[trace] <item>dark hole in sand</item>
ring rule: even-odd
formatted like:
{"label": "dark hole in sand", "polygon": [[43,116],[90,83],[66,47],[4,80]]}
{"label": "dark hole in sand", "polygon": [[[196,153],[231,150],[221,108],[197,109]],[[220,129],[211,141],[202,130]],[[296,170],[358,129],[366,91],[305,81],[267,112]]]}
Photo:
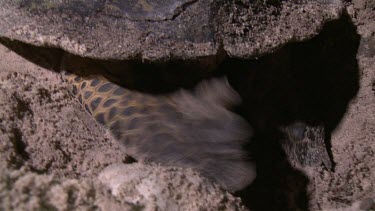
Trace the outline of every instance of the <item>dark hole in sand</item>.
{"label": "dark hole in sand", "polygon": [[30,159],[30,157],[26,150],[27,146],[26,142],[23,139],[23,135],[21,131],[17,128],[12,128],[13,136],[10,140],[16,153],[21,157],[17,158],[15,157],[17,156],[13,156],[10,158],[14,161],[12,163],[14,167],[18,169],[19,168],[23,165],[24,162]]}
{"label": "dark hole in sand", "polygon": [[359,43],[359,37],[353,24],[348,16],[344,15],[341,19],[326,24],[319,35],[305,42],[288,44],[273,53],[252,61],[234,60],[227,60],[222,67],[222,72],[231,72],[229,76],[230,82],[241,95],[244,103],[237,109],[250,123],[255,129],[256,133],[254,139],[248,147],[251,151],[257,163],[257,177],[254,183],[246,189],[238,193],[248,207],[252,210],[308,210],[309,193],[307,192],[308,178],[301,172],[292,168],[287,161],[278,141],[282,135],[278,129],[281,125],[287,125],[297,120],[313,125],[324,124],[326,131],[326,136],[325,140],[328,152],[333,160],[331,149],[330,135],[339,123],[346,111],[349,101],[357,94],[359,87],[359,71],[356,56]]}

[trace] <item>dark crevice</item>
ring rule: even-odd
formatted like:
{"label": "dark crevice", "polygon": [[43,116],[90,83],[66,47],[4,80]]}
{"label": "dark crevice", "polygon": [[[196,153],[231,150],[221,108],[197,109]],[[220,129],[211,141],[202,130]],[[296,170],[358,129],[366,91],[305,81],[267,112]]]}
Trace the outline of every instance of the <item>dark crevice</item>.
{"label": "dark crevice", "polygon": [[23,119],[24,116],[28,114],[33,115],[33,113],[28,103],[29,102],[24,101],[21,97],[16,94],[13,94],[13,98],[14,98],[16,102],[15,113],[18,119]]}
{"label": "dark crevice", "polygon": [[19,155],[22,160],[22,161],[15,159],[16,162],[14,163],[16,167],[21,167],[25,161],[29,160],[30,158],[29,154],[26,152],[27,144],[23,139],[23,136],[21,131],[17,128],[13,128],[12,131],[12,135],[14,136],[11,136],[10,140],[17,155]]}
{"label": "dark crevice", "polygon": [[127,155],[124,159],[123,163],[128,164],[134,163],[138,162],[134,157]]}
{"label": "dark crevice", "polygon": [[105,75],[111,80],[127,88],[149,93],[159,94],[169,92],[183,88],[192,88],[201,80],[208,77],[226,75],[232,85],[239,93],[243,100],[242,104],[237,108],[237,112],[245,118],[254,129],[255,135],[247,147],[252,157],[257,163],[257,178],[252,185],[237,193],[251,210],[308,210],[309,202],[309,194],[307,188],[309,181],[306,175],[291,165],[279,141],[286,135],[279,131],[281,127],[300,121],[312,126],[324,125],[325,129],[325,144],[332,161],[333,159],[330,140],[332,131],[337,127],[345,113],[350,100],[357,94],[359,87],[359,72],[356,57],[359,41],[359,36],[348,15],[344,14],[340,19],[326,23],[320,34],[313,38],[304,42],[287,44],[276,51],[257,59],[244,60],[227,58],[225,53],[195,60],[179,60],[175,59],[167,62],[143,62],[139,60],[123,61],[89,59],[66,53],[58,49],[35,47],[2,38],[0,42],[27,59],[45,68],[59,71],[62,62],[67,70],[80,75]]}
{"label": "dark crevice", "polygon": [[312,126],[324,125],[325,129],[325,143],[329,156],[333,161],[331,138],[331,133],[338,125],[346,112],[348,104],[357,94],[359,87],[359,71],[356,57],[359,44],[359,36],[348,15],[344,14],[340,19],[326,24],[319,35],[305,42],[287,44],[278,51],[255,60],[228,60],[223,63],[219,72],[228,75],[231,83],[243,98],[243,104],[238,108],[238,112],[249,121],[255,130],[255,136],[248,148],[256,162],[258,174],[254,184],[237,194],[242,197],[245,204],[252,210],[308,210],[309,195],[307,191],[308,179],[303,173],[297,170],[287,161],[287,157],[281,147],[279,141],[283,136],[279,129],[294,122],[299,121]]}
{"label": "dark crevice", "polygon": [[330,169],[326,169],[328,170],[333,171],[335,170],[336,162],[334,159],[332,149],[331,135],[332,131],[326,130],[325,131],[325,140],[324,140],[327,150],[330,160],[331,158],[332,164],[332,165]]}

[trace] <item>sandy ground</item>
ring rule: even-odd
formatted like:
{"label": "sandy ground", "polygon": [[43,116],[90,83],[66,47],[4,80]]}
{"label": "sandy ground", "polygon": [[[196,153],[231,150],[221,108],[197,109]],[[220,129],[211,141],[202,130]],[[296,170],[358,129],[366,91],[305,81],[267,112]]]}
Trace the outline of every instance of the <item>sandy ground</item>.
{"label": "sandy ground", "polygon": [[[0,210],[35,210],[39,209],[64,210],[78,209],[83,210],[101,210],[146,209],[174,210],[178,207],[182,210],[196,210],[206,208],[213,210],[242,210],[246,209],[237,198],[221,189],[216,185],[189,170],[137,164],[129,164],[126,157],[110,134],[93,120],[69,94],[59,75],[54,72],[37,66],[4,47],[0,46],[0,172]],[[366,210],[375,209],[375,91],[375,21],[375,3],[371,0],[354,0],[348,11],[357,27],[357,31],[362,37],[357,57],[360,71],[360,88],[356,96],[351,102],[342,120],[331,136],[333,156],[336,163],[335,172],[316,168],[302,169],[309,179],[309,207],[313,210]],[[117,164],[117,167],[110,167],[102,170],[111,164]]]}
{"label": "sandy ground", "polygon": [[[91,210],[95,209],[108,210],[118,210],[143,207],[147,210],[159,209],[164,210],[173,210],[177,207],[186,210],[194,210],[206,207],[232,209],[243,209],[239,199],[234,197],[192,171],[139,164],[119,165],[127,162],[126,156],[109,133],[84,111],[77,101],[70,96],[59,74],[37,66],[0,45],[1,62],[0,67],[0,131],[0,167],[2,172],[0,182],[0,198],[2,210],[46,209],[69,210],[74,209]],[[100,173],[104,185],[97,180],[98,174],[104,167],[117,163],[120,167]],[[123,175],[127,175],[127,179],[123,179]]]}

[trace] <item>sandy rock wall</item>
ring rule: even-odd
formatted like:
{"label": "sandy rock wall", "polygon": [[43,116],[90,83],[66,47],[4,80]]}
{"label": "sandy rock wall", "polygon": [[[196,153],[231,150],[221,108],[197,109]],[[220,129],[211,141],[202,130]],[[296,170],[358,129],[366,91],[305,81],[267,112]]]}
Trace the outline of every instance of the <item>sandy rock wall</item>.
{"label": "sandy rock wall", "polygon": [[[357,31],[361,37],[361,42],[358,51],[357,57],[359,66],[360,78],[359,82],[360,87],[356,97],[351,102],[344,117],[337,128],[332,134],[332,146],[334,158],[337,164],[334,172],[321,172],[309,170],[306,171],[309,177],[313,178],[312,182],[313,192],[311,204],[313,210],[344,209],[358,210],[358,208],[366,209],[375,209],[375,159],[374,155],[375,151],[375,22],[374,1],[368,0],[354,0],[352,6],[348,7],[348,12],[352,15],[353,20],[357,27]],[[362,207],[351,207],[347,205],[358,200],[362,202]]]}

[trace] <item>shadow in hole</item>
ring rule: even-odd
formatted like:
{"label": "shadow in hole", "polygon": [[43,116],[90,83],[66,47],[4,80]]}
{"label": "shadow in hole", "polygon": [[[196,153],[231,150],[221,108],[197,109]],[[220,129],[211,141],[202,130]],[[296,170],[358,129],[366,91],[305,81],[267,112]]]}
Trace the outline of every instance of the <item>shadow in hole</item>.
{"label": "shadow in hole", "polygon": [[64,52],[63,50],[55,48],[41,47],[35,46],[28,44],[15,40],[10,39],[5,37],[0,37],[0,43],[6,47],[30,62],[35,64],[46,69],[51,70],[58,72],[60,71],[60,64],[62,56]]}
{"label": "shadow in hole", "polygon": [[359,88],[359,72],[356,57],[359,40],[356,30],[348,15],[344,14],[340,19],[327,23],[319,35],[305,42],[289,44],[273,53],[256,60],[228,60],[223,63],[219,72],[227,74],[231,83],[243,98],[243,105],[237,110],[248,120],[255,130],[255,137],[248,147],[257,164],[257,178],[251,186],[237,194],[251,210],[308,210],[309,194],[307,190],[308,178],[300,171],[293,168],[288,161],[278,141],[282,136],[278,128],[297,121],[302,121],[310,125],[316,125],[323,124],[326,129],[326,142],[327,150],[331,153],[330,134],[337,126],[345,113],[349,102],[356,94]]}
{"label": "shadow in hole", "polygon": [[82,57],[68,53],[60,49],[55,48],[34,46],[15,40],[11,40],[7,38],[0,38],[0,43],[29,61],[37,65],[59,73],[63,62],[66,69],[73,72],[78,75],[105,75],[109,80],[126,88],[143,92],[157,94],[161,94],[171,92],[181,88],[185,88],[189,89],[193,87],[203,79],[212,76],[213,71],[226,55],[222,52],[217,55],[199,58],[195,60],[177,60],[153,62],[134,60],[123,61],[115,60],[100,60]]}

